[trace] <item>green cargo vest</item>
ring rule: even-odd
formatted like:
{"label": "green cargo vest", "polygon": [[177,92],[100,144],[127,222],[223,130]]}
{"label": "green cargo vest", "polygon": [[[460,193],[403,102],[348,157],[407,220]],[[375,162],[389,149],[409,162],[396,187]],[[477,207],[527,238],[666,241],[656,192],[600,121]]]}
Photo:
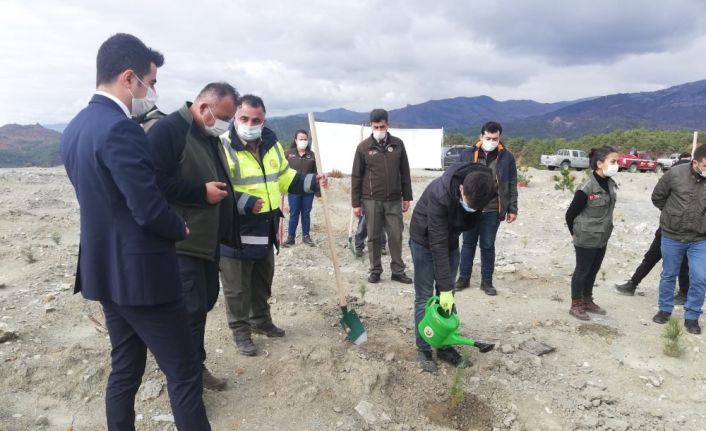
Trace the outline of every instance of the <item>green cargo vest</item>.
{"label": "green cargo vest", "polygon": [[613,230],[613,213],[616,201],[617,193],[617,184],[611,179],[608,180],[610,193],[606,193],[592,174],[589,179],[578,188],[585,193],[588,199],[585,207],[579,215],[575,218],[573,227],[574,237],[574,245],[583,248],[602,248],[606,246]]}
{"label": "green cargo vest", "polygon": [[[219,162],[224,172],[229,172],[225,154],[218,138],[196,133],[193,124],[193,118],[188,103],[178,110],[182,118],[190,125],[183,152],[180,159],[178,175],[183,180],[196,184],[204,184],[211,181],[219,181]],[[171,204],[175,211],[183,217],[193,233],[184,240],[176,243],[177,254],[185,255],[210,260],[215,260],[215,253],[219,246],[220,240],[218,236],[220,223],[226,223],[229,228],[233,220],[220,220],[220,205],[226,205],[231,207],[225,209],[227,214],[233,214],[233,199],[229,196],[216,205],[194,206],[173,202]],[[219,161],[214,158],[214,147],[219,155]]]}

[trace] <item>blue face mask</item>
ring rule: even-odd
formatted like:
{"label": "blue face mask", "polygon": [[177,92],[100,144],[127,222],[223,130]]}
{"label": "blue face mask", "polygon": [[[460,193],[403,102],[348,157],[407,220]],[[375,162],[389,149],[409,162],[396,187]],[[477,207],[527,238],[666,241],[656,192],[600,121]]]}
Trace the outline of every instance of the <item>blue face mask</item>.
{"label": "blue face mask", "polygon": [[460,199],[460,203],[462,207],[465,211],[469,213],[473,213],[477,211],[476,210],[467,205],[462,196]]}

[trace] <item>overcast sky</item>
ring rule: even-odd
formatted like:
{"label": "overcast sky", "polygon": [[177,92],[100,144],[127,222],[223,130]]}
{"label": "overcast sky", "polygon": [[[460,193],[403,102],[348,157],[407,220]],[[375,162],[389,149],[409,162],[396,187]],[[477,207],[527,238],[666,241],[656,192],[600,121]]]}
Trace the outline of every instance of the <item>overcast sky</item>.
{"label": "overcast sky", "polygon": [[357,0],[342,2],[327,0],[272,1],[208,0],[188,1],[0,0],[0,123],[64,123],[86,104],[95,87],[95,58],[99,45],[116,32],[130,32],[165,55],[166,63],[158,72],[159,106],[169,113],[191,98],[208,82],[225,79],[241,92],[262,95],[271,116],[342,107],[363,112],[375,107],[393,108],[449,97],[487,95],[499,100],[526,99],[549,102],[623,92],[650,91],[706,78],[706,2],[699,0],[646,1],[642,0],[501,0],[485,1]]}

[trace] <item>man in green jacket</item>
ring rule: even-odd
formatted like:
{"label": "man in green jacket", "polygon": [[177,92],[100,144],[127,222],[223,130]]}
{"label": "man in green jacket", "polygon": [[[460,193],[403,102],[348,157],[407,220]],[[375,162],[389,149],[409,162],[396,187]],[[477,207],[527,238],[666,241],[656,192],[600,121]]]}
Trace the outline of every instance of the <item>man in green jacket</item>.
{"label": "man in green jacket", "polygon": [[702,145],[695,150],[691,163],[673,167],[660,179],[652,194],[653,204],[661,210],[660,227],[662,232],[661,247],[663,266],[659,287],[659,311],[653,318],[654,323],[663,324],[669,320],[674,307],[674,289],[683,258],[687,255],[689,262],[689,289],[684,307],[684,325],[689,333],[700,334],[701,330],[698,321],[702,311],[706,289],[706,267],[703,263],[706,259],[706,146]]}
{"label": "man in green jacket", "polygon": [[[204,365],[205,357],[204,338],[207,313],[213,308],[219,293],[219,249],[221,243],[232,244],[236,241],[234,237],[234,204],[225,153],[218,136],[228,131],[229,123],[236,111],[237,92],[230,84],[220,82],[207,84],[192,103],[186,102],[180,109],[156,122],[148,132],[151,153],[156,170],[158,184],[165,194],[170,204],[188,223],[191,233],[185,240],[176,244],[183,297],[187,308],[194,345]],[[226,386],[226,379],[215,378],[203,364],[203,387],[214,390],[223,390]]]}

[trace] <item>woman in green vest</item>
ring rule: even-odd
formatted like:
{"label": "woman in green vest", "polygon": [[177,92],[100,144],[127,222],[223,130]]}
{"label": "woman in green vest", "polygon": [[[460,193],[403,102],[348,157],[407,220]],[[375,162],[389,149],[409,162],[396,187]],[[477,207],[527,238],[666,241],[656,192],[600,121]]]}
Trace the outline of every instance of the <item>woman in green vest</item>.
{"label": "woman in green vest", "polygon": [[590,163],[593,173],[576,191],[573,199],[566,213],[566,222],[573,239],[576,255],[576,267],[572,276],[571,289],[572,301],[569,313],[580,320],[590,320],[588,313],[606,315],[606,311],[595,303],[593,297],[593,286],[606,252],[607,244],[613,229],[613,214],[617,193],[617,184],[611,179],[618,171],[618,153],[612,146],[604,146],[598,149],[592,149],[589,155]]}

